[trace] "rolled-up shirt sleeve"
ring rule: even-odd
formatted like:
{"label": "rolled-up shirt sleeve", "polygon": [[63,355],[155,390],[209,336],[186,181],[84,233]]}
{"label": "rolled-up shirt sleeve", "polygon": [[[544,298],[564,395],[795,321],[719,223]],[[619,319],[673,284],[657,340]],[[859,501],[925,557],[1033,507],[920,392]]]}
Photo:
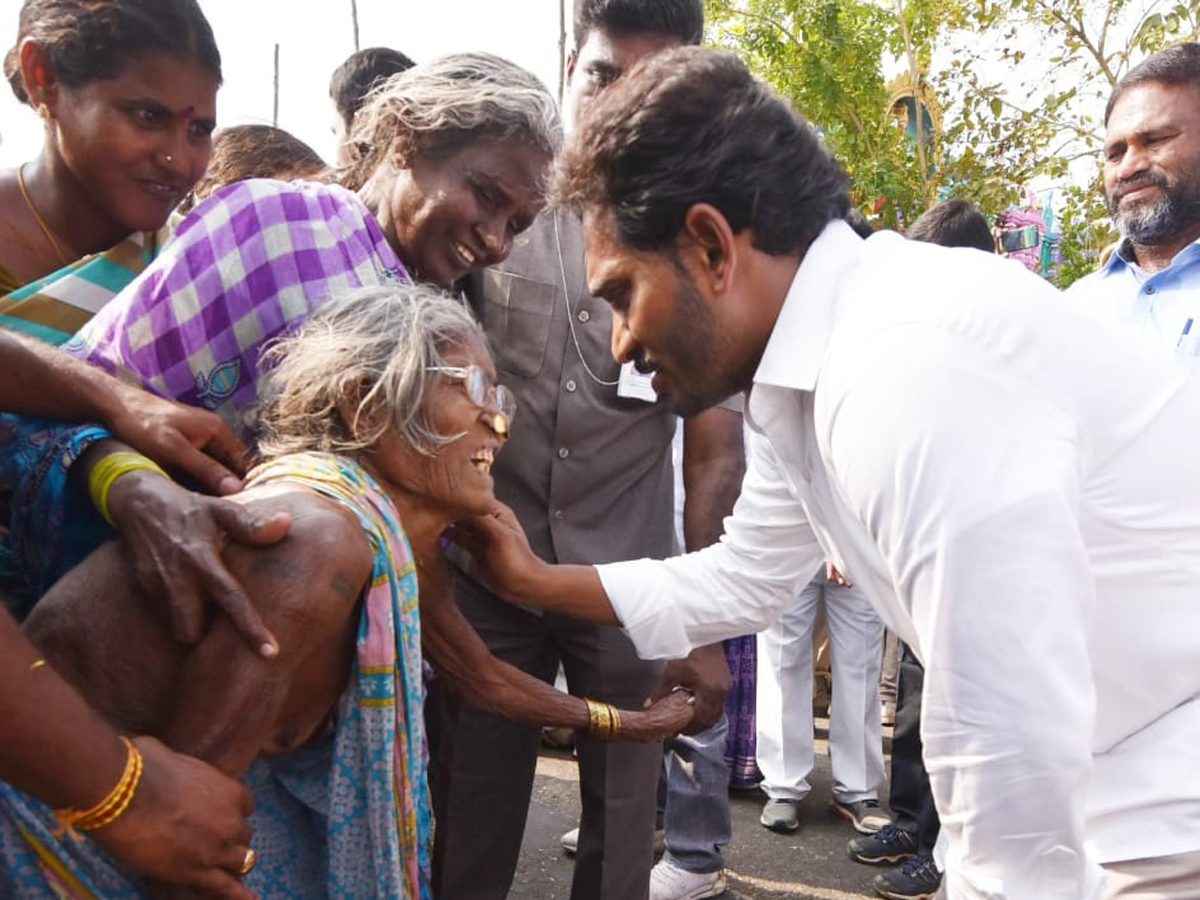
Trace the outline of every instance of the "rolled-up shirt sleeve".
{"label": "rolled-up shirt sleeve", "polygon": [[703,550],[665,561],[641,560],[597,566],[598,574],[616,615],[642,658],[671,658],[684,656],[694,647],[762,630],[776,619],[784,605],[796,595],[824,559],[801,504],[792,496],[776,456],[765,438],[753,434],[749,442],[750,464],[733,514],[725,519],[721,542]]}
{"label": "rolled-up shirt sleeve", "polygon": [[1090,900],[1100,892],[1104,875],[1084,844],[1085,799],[1090,775],[1095,701],[1087,636],[1096,596],[1080,524],[1080,468],[1087,451],[1076,423],[1032,372],[1021,371],[995,351],[964,337],[897,328],[823,376],[824,394],[816,412],[827,454],[844,497],[871,535],[891,572],[900,605],[911,615],[926,668],[922,715],[925,760],[947,844],[945,889],[952,900]]}

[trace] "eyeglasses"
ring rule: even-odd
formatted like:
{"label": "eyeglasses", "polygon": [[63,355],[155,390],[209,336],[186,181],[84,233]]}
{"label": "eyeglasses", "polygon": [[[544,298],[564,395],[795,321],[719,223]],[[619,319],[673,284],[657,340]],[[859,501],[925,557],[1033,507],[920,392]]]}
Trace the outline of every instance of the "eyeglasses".
{"label": "eyeglasses", "polygon": [[509,425],[514,419],[517,405],[515,396],[506,386],[493,384],[491,378],[480,366],[473,365],[466,367],[439,366],[428,367],[427,371],[439,373],[464,383],[468,398],[477,406],[485,410],[492,402]]}

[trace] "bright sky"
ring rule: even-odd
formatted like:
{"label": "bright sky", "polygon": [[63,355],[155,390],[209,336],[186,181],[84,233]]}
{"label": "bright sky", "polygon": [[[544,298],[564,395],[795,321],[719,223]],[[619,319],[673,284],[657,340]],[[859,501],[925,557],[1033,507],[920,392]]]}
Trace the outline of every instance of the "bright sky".
{"label": "bright sky", "polygon": [[[218,125],[271,121],[273,106],[273,59],[276,42],[280,49],[279,125],[311,145],[328,161],[333,159],[328,82],[331,72],[355,49],[349,0],[199,0],[214,30],[222,56],[225,83],[218,95]],[[390,45],[420,62],[452,51],[485,50],[504,56],[536,73],[553,93],[557,91],[560,0],[357,0],[360,47]],[[14,166],[38,153],[42,138],[41,123],[31,109],[18,103],[4,84],[0,84],[0,166]],[[0,0],[0,57],[15,42],[21,0]],[[567,3],[568,31],[572,4]]]}

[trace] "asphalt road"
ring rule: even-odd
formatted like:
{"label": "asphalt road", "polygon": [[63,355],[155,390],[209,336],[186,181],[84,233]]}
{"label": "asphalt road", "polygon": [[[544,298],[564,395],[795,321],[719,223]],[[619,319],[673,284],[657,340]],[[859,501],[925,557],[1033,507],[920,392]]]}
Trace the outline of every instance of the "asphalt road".
{"label": "asphalt road", "polygon": [[[848,856],[845,845],[854,834],[849,824],[828,812],[831,779],[825,732],[826,720],[818,719],[817,764],[812,780],[813,790],[800,807],[801,827],[791,835],[779,835],[760,826],[758,819],[765,797],[759,791],[733,792],[730,797],[734,839],[724,852],[729,889],[719,900],[775,900],[783,897],[810,900],[878,900],[869,885],[878,870],[855,863]],[[509,900],[568,900],[572,873],[572,858],[561,849],[560,834],[576,826],[579,812],[577,768],[569,753],[546,750],[541,757],[516,880]],[[889,747],[885,728],[885,752]]]}

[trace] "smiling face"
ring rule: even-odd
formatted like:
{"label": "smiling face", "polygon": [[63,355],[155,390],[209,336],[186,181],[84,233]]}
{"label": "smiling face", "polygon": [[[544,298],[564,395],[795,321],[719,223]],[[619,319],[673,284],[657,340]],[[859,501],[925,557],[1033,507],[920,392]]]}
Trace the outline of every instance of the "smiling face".
{"label": "smiling face", "polygon": [[62,163],[74,183],[78,199],[110,222],[119,234],[161,228],[169,214],[204,173],[211,151],[211,134],[215,125],[218,77],[197,63],[158,50],[134,57],[116,78],[95,80],[75,89],[56,84],[46,93],[31,91],[33,99],[43,98],[51,117],[48,151]]}
{"label": "smiling face", "polygon": [[[472,403],[463,380],[443,375],[433,375],[423,404],[430,430],[453,439],[430,456],[418,452],[393,431],[387,432],[369,453],[370,460],[381,476],[426,509],[447,515],[451,519],[488,512],[494,504],[494,483],[490,471],[495,455],[506,438],[495,429],[498,411],[492,399],[483,409]],[[480,366],[494,384],[496,375],[494,365],[486,348],[475,339],[442,353],[446,367]]]}
{"label": "smiling face", "polygon": [[[590,211],[584,217],[588,291],[609,303],[612,310],[612,353],[619,362],[633,361],[642,372],[654,371],[653,387],[678,415],[690,415],[723,400],[748,386],[746,357],[736,350],[731,322],[719,318],[720,305],[702,292],[694,273],[677,254],[635,251],[621,244],[613,232],[610,215]],[[749,364],[749,374],[753,372],[756,360]],[[721,302],[733,303],[732,296]]]}
{"label": "smiling face", "polygon": [[550,158],[543,152],[526,143],[480,139],[437,159],[418,153],[410,168],[396,171],[390,185],[382,188],[382,200],[375,211],[385,234],[407,267],[421,279],[445,286],[470,272],[503,261],[509,253],[515,236],[530,226],[544,202],[543,185]]}
{"label": "smiling face", "polygon": [[1200,235],[1200,87],[1146,82],[1127,89],[1114,105],[1106,127],[1104,179],[1106,199],[1111,217],[1119,230],[1136,244],[1149,245],[1180,240],[1185,243]]}

